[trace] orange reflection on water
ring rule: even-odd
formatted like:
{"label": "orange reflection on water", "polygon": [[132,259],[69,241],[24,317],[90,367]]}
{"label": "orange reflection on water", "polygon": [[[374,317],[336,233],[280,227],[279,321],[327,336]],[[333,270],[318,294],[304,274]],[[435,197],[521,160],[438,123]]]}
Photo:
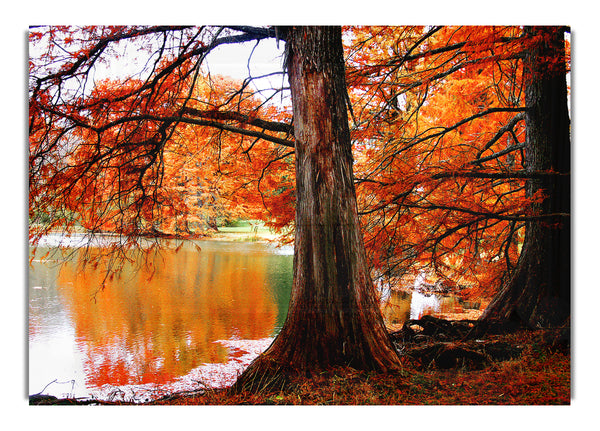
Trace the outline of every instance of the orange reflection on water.
{"label": "orange reflection on water", "polygon": [[202,364],[227,362],[228,349],[215,341],[233,338],[256,339],[272,336],[278,315],[278,305],[267,287],[266,261],[256,256],[240,253],[217,253],[183,249],[178,252],[166,251],[153,260],[155,269],[126,267],[119,278],[105,284],[105,289],[98,291],[104,280],[104,272],[88,268],[83,270],[74,261],[64,264],[59,276],[58,290],[70,314],[74,325],[77,347],[83,354],[87,385],[99,387],[105,384],[118,385],[155,383],[163,384],[185,375]]}

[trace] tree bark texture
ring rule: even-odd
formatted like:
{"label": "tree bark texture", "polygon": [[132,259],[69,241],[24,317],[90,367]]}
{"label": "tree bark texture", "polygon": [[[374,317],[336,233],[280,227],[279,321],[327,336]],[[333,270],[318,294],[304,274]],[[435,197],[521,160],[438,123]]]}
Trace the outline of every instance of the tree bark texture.
{"label": "tree bark texture", "polygon": [[[529,180],[526,185],[526,194],[531,197],[540,190],[546,197],[541,203],[532,204],[532,214],[570,214],[570,132],[566,80],[564,27],[535,27],[526,29],[536,42],[526,55],[524,62],[527,146],[525,152],[526,170],[531,171],[552,171],[558,174]],[[558,217],[543,221],[539,220],[527,222],[523,247],[516,268],[507,282],[482,315],[483,319],[517,320],[533,327],[561,326],[568,322],[570,315],[570,256],[570,217]]]}
{"label": "tree bark texture", "polygon": [[288,30],[286,36],[287,64],[293,104],[296,163],[296,221],[293,288],[287,319],[279,335],[269,349],[254,362],[238,380],[237,386],[256,378],[247,376],[279,368],[307,373],[332,366],[346,365],[361,369],[388,370],[399,368],[399,359],[385,328],[369,272],[358,216],[352,169],[352,157],[346,100],[347,96],[341,34],[341,29],[336,27],[293,27]]}

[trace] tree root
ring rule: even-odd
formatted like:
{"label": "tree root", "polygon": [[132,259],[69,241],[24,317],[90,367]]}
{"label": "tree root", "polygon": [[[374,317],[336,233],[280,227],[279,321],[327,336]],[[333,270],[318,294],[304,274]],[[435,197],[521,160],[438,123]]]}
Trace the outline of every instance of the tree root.
{"label": "tree root", "polygon": [[460,366],[476,369],[480,369],[495,361],[502,361],[519,357],[523,349],[504,342],[482,340],[482,336],[510,333],[523,328],[512,322],[465,320],[451,321],[430,316],[424,316],[420,319],[405,321],[402,330],[389,334],[401,354],[414,360],[424,368],[434,366],[441,369],[447,369]]}
{"label": "tree root", "polygon": [[436,342],[422,346],[405,347],[403,354],[416,361],[421,367],[426,368],[434,366],[440,369],[447,369],[461,367],[472,369],[481,369],[489,365],[494,362],[512,359],[519,357],[523,351],[522,347],[511,346],[509,343],[497,341],[496,342],[473,341],[464,343],[454,342]]}
{"label": "tree root", "polygon": [[394,342],[410,343],[435,340],[436,341],[464,340],[481,338],[485,335],[500,334],[506,334],[524,328],[516,322],[494,321],[470,320],[447,320],[427,315],[419,319],[412,319],[405,322],[401,330],[391,333],[390,336]]}

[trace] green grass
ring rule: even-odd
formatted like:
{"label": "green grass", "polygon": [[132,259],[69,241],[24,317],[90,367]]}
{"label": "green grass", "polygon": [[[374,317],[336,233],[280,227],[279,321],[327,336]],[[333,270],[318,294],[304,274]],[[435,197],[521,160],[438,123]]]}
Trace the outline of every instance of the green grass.
{"label": "green grass", "polygon": [[239,221],[234,224],[227,226],[222,226],[218,227],[218,232],[212,235],[211,234],[212,239],[220,239],[230,241],[237,241],[248,242],[272,239],[275,234],[267,227],[266,227],[261,223],[252,224],[246,221]]}
{"label": "green grass", "polygon": [[228,226],[219,227],[218,230],[221,233],[255,233],[253,232],[262,233],[268,233],[270,232],[269,228],[262,226],[258,226],[255,231],[250,225],[246,226],[238,226],[226,227]]}

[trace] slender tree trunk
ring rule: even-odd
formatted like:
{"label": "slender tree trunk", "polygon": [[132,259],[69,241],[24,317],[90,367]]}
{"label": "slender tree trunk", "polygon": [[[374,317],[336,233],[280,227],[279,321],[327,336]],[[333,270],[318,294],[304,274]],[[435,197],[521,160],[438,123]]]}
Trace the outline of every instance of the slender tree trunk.
{"label": "slender tree trunk", "polygon": [[287,65],[293,102],[296,162],[296,221],[293,288],[287,319],[279,335],[269,349],[254,362],[238,380],[235,387],[248,389],[258,381],[266,382],[264,375],[280,370],[306,373],[338,365],[347,365],[361,369],[390,370],[399,368],[399,358],[387,334],[369,273],[358,217],[352,170],[352,156],[346,102],[347,98],[341,34],[341,29],[336,27],[294,27],[287,31]]}
{"label": "slender tree trunk", "polygon": [[[524,74],[526,85],[526,125],[527,145],[525,155],[526,169],[532,171],[553,171],[558,174],[544,179],[529,180],[526,185],[527,195],[532,196],[540,191],[547,197],[543,202],[532,205],[532,214],[570,214],[570,127],[567,96],[564,39],[564,27],[535,27],[526,29],[536,42],[524,59]],[[567,323],[570,316],[570,217],[561,217],[535,220],[527,223],[524,243],[517,266],[511,277],[482,315],[482,319],[516,320],[533,327],[557,326]]]}

